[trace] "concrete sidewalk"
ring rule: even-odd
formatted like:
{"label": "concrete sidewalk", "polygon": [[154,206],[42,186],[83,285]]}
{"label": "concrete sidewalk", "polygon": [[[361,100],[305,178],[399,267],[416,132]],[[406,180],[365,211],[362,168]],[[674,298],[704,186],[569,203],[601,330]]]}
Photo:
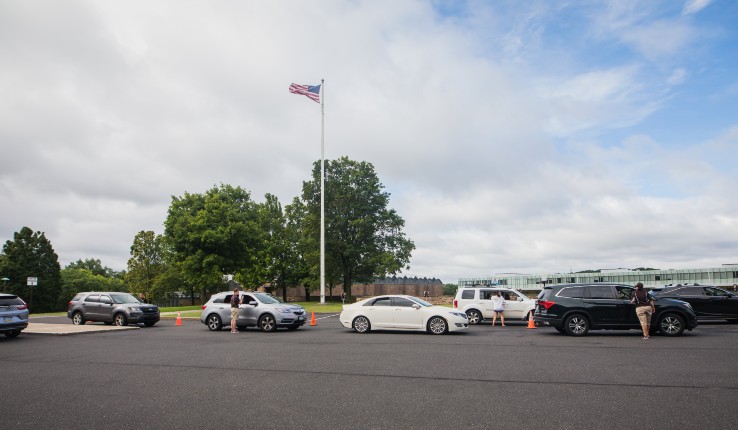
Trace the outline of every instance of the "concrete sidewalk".
{"label": "concrete sidewalk", "polygon": [[30,323],[29,321],[28,327],[23,330],[22,334],[53,335],[59,335],[57,336],[80,334],[106,332],[128,330],[137,330],[141,327],[135,326],[116,326],[100,325],[96,324],[92,325],[55,324],[43,323]]}

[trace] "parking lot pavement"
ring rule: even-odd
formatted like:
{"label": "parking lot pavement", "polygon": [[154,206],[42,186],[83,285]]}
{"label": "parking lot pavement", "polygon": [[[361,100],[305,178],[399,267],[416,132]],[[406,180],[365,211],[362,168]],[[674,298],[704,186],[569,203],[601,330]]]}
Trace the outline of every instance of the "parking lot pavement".
{"label": "parking lot pavement", "polygon": [[29,322],[28,326],[23,332],[24,334],[41,335],[63,335],[84,334],[128,330],[136,330],[141,327],[135,326],[117,326],[100,324],[80,325],[53,323],[43,323]]}
{"label": "parking lot pavement", "polygon": [[[680,338],[655,337],[643,342],[637,332],[594,332],[583,338],[566,337],[549,328],[475,326],[464,332],[441,337],[420,333],[376,332],[360,335],[340,326],[336,317],[316,315],[317,326],[266,334],[251,328],[232,335],[228,330],[210,332],[200,321],[186,321],[179,327],[172,320],[162,321],[154,327],[81,336],[20,336],[14,339],[0,338],[0,364],[5,374],[13,375],[15,388],[4,395],[0,407],[3,422],[26,428],[152,428],[173,429],[239,426],[262,429],[321,428],[354,429],[427,429],[460,427],[465,429],[582,428],[694,428],[727,429],[735,427],[738,378],[734,363],[738,347],[738,325],[702,326]],[[644,408],[648,421],[633,411],[635,405]],[[233,414],[234,399],[242,407]]]}

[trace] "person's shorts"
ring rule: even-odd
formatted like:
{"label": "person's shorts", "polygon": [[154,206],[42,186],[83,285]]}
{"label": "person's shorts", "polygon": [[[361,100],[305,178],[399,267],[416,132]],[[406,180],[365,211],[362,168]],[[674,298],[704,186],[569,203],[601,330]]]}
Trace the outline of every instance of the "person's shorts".
{"label": "person's shorts", "polygon": [[239,308],[231,308],[231,319],[233,320],[238,318],[238,316]]}
{"label": "person's shorts", "polygon": [[637,306],[636,309],[636,314],[642,325],[650,325],[651,318],[653,313],[650,306]]}

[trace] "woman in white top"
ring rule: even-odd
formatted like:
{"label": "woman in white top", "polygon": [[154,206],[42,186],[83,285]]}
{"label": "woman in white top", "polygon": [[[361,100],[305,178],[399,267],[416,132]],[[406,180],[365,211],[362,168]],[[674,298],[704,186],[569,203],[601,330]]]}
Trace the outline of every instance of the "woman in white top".
{"label": "woman in white top", "polygon": [[496,321],[498,314],[501,320],[501,324],[503,327],[505,326],[504,321],[504,316],[503,314],[505,301],[501,294],[498,290],[491,299],[493,303],[493,319],[492,326],[495,326]]}

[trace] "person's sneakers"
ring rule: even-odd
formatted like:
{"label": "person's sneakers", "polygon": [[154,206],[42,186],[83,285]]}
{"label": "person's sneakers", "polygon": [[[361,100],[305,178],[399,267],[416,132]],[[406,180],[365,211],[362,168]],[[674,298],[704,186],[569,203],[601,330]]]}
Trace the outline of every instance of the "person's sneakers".
{"label": "person's sneakers", "polygon": [[647,340],[651,338],[649,336],[645,336],[641,339]]}

